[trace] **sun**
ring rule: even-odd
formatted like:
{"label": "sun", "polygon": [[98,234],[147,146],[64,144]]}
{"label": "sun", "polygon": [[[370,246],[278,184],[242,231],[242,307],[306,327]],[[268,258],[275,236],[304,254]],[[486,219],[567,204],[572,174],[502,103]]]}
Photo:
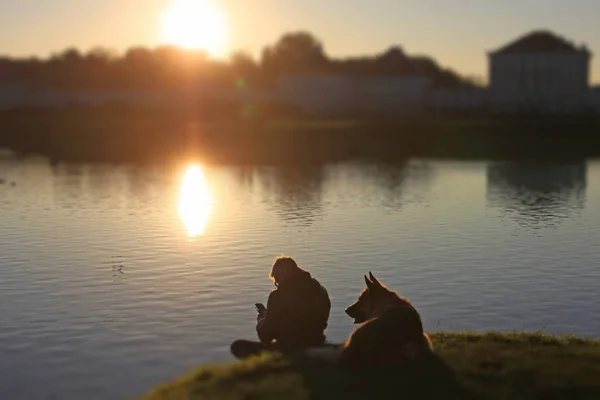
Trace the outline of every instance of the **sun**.
{"label": "sun", "polygon": [[169,9],[165,11],[162,21],[162,39],[168,43],[189,49],[202,50],[207,51],[210,55],[217,56],[222,55],[225,50],[225,44],[227,31],[225,21],[221,13],[211,4],[206,0],[174,0]]}

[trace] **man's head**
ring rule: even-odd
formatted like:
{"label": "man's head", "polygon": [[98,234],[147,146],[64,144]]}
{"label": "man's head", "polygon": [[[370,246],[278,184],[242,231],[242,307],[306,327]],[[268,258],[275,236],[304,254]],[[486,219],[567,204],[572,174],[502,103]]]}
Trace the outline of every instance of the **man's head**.
{"label": "man's head", "polygon": [[271,268],[270,277],[275,283],[277,286],[282,285],[287,285],[291,283],[299,277],[304,272],[291,257],[282,255],[282,256],[277,257]]}

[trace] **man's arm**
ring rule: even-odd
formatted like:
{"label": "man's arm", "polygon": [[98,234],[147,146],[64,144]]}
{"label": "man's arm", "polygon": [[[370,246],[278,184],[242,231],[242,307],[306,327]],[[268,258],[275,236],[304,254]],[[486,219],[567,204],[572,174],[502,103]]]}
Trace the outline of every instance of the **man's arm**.
{"label": "man's arm", "polygon": [[266,311],[259,320],[256,328],[259,338],[262,343],[269,343],[274,339],[275,339],[278,333],[278,326],[281,315],[282,309],[280,293],[276,289],[270,293],[267,304],[267,309]]}

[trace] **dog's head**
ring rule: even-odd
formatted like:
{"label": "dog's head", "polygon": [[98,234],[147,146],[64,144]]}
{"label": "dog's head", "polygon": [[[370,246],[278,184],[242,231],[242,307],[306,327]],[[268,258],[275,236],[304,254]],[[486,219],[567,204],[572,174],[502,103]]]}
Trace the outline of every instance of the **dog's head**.
{"label": "dog's head", "polygon": [[361,293],[357,301],[349,306],[345,311],[347,315],[354,319],[354,324],[359,324],[365,322],[370,319],[377,317],[389,306],[396,304],[403,303],[410,305],[408,301],[401,298],[394,292],[388,289],[375,278],[370,271],[368,276],[364,276],[366,287]]}

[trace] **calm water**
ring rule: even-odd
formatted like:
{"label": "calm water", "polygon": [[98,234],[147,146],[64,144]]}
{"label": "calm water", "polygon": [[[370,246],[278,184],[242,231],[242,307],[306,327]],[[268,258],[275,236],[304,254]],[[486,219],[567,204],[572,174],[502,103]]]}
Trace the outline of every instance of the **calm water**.
{"label": "calm water", "polygon": [[412,299],[422,313],[427,329],[513,330],[522,328],[600,337],[598,298],[600,291],[600,161],[552,165],[547,164],[417,161],[395,166],[350,164],[303,170],[264,168],[205,167],[201,169],[178,166],[147,168],[76,165],[51,167],[43,161],[19,161],[3,158],[0,165],[0,283],[0,399],[94,399],[125,398],[142,394],[155,384],[183,373],[198,364],[231,361],[227,346],[234,338],[255,338],[255,301],[265,302],[272,285],[267,276],[274,257],[283,252],[293,256],[328,288],[333,305],[328,338],[342,341],[353,327],[341,310],[356,298],[363,285],[362,275],[371,269],[386,284]]}

